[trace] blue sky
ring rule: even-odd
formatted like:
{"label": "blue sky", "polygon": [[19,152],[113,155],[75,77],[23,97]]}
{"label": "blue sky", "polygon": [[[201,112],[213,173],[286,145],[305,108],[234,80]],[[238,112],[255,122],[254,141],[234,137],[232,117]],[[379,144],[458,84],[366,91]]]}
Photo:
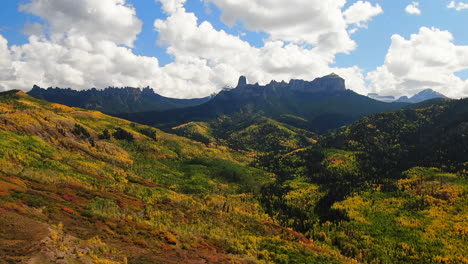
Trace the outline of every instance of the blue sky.
{"label": "blue sky", "polygon": [[452,32],[455,38],[455,43],[459,45],[468,45],[468,35],[466,29],[463,25],[468,22],[468,11],[462,12],[446,8],[449,1],[433,0],[425,0],[420,2],[421,15],[410,15],[404,11],[406,6],[413,1],[407,1],[384,0],[382,1],[372,1],[378,3],[382,6],[384,13],[374,18],[368,25],[368,29],[357,32],[354,37],[359,46],[356,50],[349,55],[340,55],[337,60],[337,64],[341,66],[352,65],[357,62],[363,68],[367,71],[370,71],[381,65],[384,59],[391,42],[391,35],[396,34],[409,38],[411,34],[417,33],[421,27],[434,27]]}
{"label": "blue sky", "polygon": [[[150,86],[162,94],[175,97],[198,97],[217,91],[225,85],[233,85],[240,74],[246,75],[253,82],[265,83],[272,79],[304,78],[313,79],[334,70],[347,79],[348,88],[360,93],[375,92],[386,95],[411,95],[419,90],[430,88],[454,97],[468,96],[468,35],[466,29],[468,22],[468,1],[426,0],[415,1],[375,0],[361,1],[329,0],[292,1],[282,9],[266,0],[239,1],[221,0],[102,0],[103,5],[89,0],[2,0],[0,12],[0,36],[8,42],[1,51],[6,58],[3,66],[9,74],[0,75],[0,89],[27,89],[35,83],[45,86],[65,86],[77,89],[102,88],[109,85]],[[97,79],[83,61],[92,61],[103,78]],[[51,56],[38,58],[41,49],[50,49],[51,54],[60,50],[61,57]],[[104,44],[115,51],[111,58],[102,48]],[[78,37],[84,37],[87,49],[75,42]],[[54,15],[59,13],[74,19],[61,21]],[[96,17],[90,17],[75,8],[95,12]],[[128,66],[119,68],[122,57],[127,59]],[[41,73],[31,74],[31,69],[39,66]],[[81,62],[74,55],[78,53],[86,55]],[[417,9],[417,13],[407,11],[410,5]],[[331,37],[331,42],[321,41],[324,37]],[[27,30],[33,24],[37,30]],[[143,67],[135,72],[134,67]],[[328,31],[338,33],[331,36]],[[273,62],[271,55],[278,59]],[[310,16],[306,13],[310,7]],[[354,8],[353,12],[345,12]]]}

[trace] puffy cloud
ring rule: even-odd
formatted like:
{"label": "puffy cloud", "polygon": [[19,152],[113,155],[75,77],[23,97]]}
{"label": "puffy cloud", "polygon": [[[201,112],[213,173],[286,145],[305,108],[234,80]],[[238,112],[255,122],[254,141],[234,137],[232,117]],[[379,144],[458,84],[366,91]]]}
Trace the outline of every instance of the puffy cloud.
{"label": "puffy cloud", "polygon": [[356,44],[350,37],[347,29],[350,25],[354,24],[360,27],[365,26],[365,22],[369,21],[373,17],[383,12],[382,8],[378,4],[374,6],[368,2],[360,1],[356,2],[344,12],[341,12],[347,0],[296,0],[288,1],[286,9],[284,1],[246,0],[204,0],[213,3],[222,10],[222,21],[231,26],[237,22],[241,22],[249,29],[253,31],[262,31],[268,34],[272,40],[276,40],[296,43],[297,44],[306,43],[319,48],[324,52],[338,53],[342,52],[347,53],[351,51],[355,48]]}
{"label": "puffy cloud", "polygon": [[221,18],[223,22],[230,26],[234,25],[238,21],[242,22],[249,30],[267,32],[272,40],[286,41],[296,43],[305,43],[309,44],[336,52],[348,52],[354,49],[356,44],[349,36],[346,31],[346,24],[341,11],[346,1],[344,0],[289,0],[285,9],[285,1],[245,0],[208,0],[216,5],[222,10],[222,14]]}
{"label": "puffy cloud", "polygon": [[156,1],[161,3],[162,4],[162,8],[167,14],[171,14],[182,8],[183,8],[184,4],[185,4],[186,0],[156,0]]}
{"label": "puffy cloud", "polygon": [[251,48],[250,44],[241,40],[237,36],[230,35],[223,31],[216,31],[211,24],[206,21],[198,25],[198,18],[192,13],[187,13],[185,9],[181,9],[165,20],[156,20],[154,25],[159,34],[158,44],[163,45],[169,45],[168,53],[177,56],[199,56],[213,60],[217,60],[221,61],[227,58],[238,57],[245,54],[239,54],[240,50],[249,52]]}
{"label": "puffy cloud", "polygon": [[384,12],[380,5],[376,4],[374,7],[371,3],[362,1],[357,1],[352,5],[343,13],[345,20],[347,24],[355,24],[359,27],[366,27],[366,22],[369,21],[374,17]]}
{"label": "puffy cloud", "polygon": [[[29,3],[19,6],[22,11],[29,12],[39,16],[46,20],[47,24],[31,24],[25,28],[25,32],[30,34],[29,43],[19,46],[13,46],[9,48],[5,39],[0,36],[0,79],[4,88],[28,90],[34,84],[45,86],[71,87],[77,89],[82,89],[94,87],[101,88],[109,86],[134,86],[138,87],[157,84],[159,79],[167,79],[166,74],[161,71],[157,57],[136,56],[132,50],[121,45],[131,46],[141,28],[141,22],[136,16],[134,8],[126,4],[124,0],[76,1],[66,0],[33,0]],[[48,31],[45,35],[40,29],[48,27]]]}
{"label": "puffy cloud", "polygon": [[1,83],[4,81],[14,79],[14,69],[12,66],[12,60],[10,51],[8,48],[8,42],[1,34],[0,37],[0,91],[5,91],[8,87]]}
{"label": "puffy cloud", "polygon": [[406,5],[405,12],[411,15],[419,15],[421,14],[421,10],[419,8],[419,2],[412,2],[412,3],[407,6]]}
{"label": "puffy cloud", "polygon": [[459,11],[466,9],[468,9],[468,3],[459,2],[451,1],[448,5],[447,7]]}
{"label": "puffy cloud", "polygon": [[408,41],[399,35],[392,35],[392,43],[386,56],[385,63],[374,71],[367,74],[367,80],[371,82],[370,90],[381,94],[404,95],[411,95],[425,88],[430,88],[451,97],[463,97],[468,96],[468,81],[461,79],[454,74],[457,72],[468,69],[468,46],[458,46],[453,43],[453,37],[451,33],[447,31],[443,31],[436,28],[430,28],[422,27],[418,34],[413,34]]}
{"label": "puffy cloud", "polygon": [[117,46],[114,42],[106,41],[91,42],[84,36],[79,37],[71,36],[59,42],[52,42],[32,35],[27,44],[20,46],[13,46],[11,50],[16,79],[5,81],[11,89],[29,89],[33,83],[45,86],[73,87],[78,89],[96,87],[105,87],[111,85],[121,86],[128,85],[140,86],[147,80],[141,79],[158,73],[158,62],[156,58],[137,56],[132,53],[130,49]]}
{"label": "puffy cloud", "polygon": [[79,0],[33,0],[29,3],[20,5],[20,10],[26,12],[39,16],[46,20],[50,28],[50,34],[53,39],[61,38],[66,35],[84,35],[93,40],[105,40],[112,41],[118,44],[123,44],[129,46],[133,46],[134,41],[141,30],[142,23],[136,16],[136,12],[134,8],[126,4],[125,0]]}

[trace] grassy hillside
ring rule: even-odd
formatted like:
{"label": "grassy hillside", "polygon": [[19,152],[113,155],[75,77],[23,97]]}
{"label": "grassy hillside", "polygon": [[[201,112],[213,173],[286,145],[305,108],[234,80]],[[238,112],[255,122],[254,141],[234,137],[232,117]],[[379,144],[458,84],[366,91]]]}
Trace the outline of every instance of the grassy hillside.
{"label": "grassy hillside", "polygon": [[207,147],[203,144],[92,111],[68,107],[35,99],[21,92],[12,91],[0,94],[0,204],[0,263],[14,263],[25,261],[32,263],[356,263],[352,259],[345,257],[329,246],[315,243],[299,233],[281,226],[262,210],[256,198],[261,186],[274,181],[273,174],[246,166],[252,160],[223,147]]}
{"label": "grassy hillside", "polygon": [[[334,205],[334,209],[344,212],[351,219],[340,226],[335,226],[329,231],[327,229],[315,230],[316,236],[325,241],[340,238],[341,240],[337,245],[343,253],[360,261],[370,262],[374,259],[379,259],[385,263],[468,263],[466,238],[468,229],[468,196],[468,182],[458,175],[444,172],[439,169],[416,167],[404,172],[404,178],[396,182],[396,190],[389,192],[383,192],[375,189],[353,194],[343,201]],[[320,232],[328,231],[322,238]]]}
{"label": "grassy hillside", "polygon": [[[263,154],[272,152],[277,153],[283,153],[288,152],[311,145],[315,142],[318,136],[314,133],[275,120],[264,116],[252,114],[238,114],[231,116],[223,116],[207,122],[192,122],[172,128],[172,131],[177,134],[207,144],[226,146],[231,149],[243,151],[252,154]],[[300,119],[299,117],[289,116],[283,119],[293,120],[293,118]]]}

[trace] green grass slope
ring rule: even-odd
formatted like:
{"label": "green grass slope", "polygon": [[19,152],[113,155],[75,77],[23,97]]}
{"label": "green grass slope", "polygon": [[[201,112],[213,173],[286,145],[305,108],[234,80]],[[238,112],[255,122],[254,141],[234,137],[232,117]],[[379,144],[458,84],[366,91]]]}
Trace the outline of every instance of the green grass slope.
{"label": "green grass slope", "polygon": [[[311,132],[275,120],[264,116],[252,114],[239,114],[231,116],[223,116],[207,122],[192,122],[172,128],[173,132],[181,136],[187,137],[203,143],[221,146],[226,146],[232,149],[237,150],[256,155],[262,155],[266,153],[285,153],[308,146],[316,142],[317,135]],[[292,120],[294,116],[289,116],[284,119]]]}

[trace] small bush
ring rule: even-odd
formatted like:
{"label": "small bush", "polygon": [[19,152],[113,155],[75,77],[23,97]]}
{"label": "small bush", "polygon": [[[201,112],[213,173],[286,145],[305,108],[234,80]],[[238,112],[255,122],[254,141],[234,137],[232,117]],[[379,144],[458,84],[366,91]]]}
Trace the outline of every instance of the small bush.
{"label": "small bush", "polygon": [[102,140],[108,140],[112,137],[111,136],[108,130],[106,128],[99,136],[98,134],[98,138]]}
{"label": "small bush", "polygon": [[43,206],[47,206],[48,204],[45,200],[39,197],[33,196],[27,196],[25,200],[24,201],[25,204],[31,207],[33,207],[38,208]]}
{"label": "small bush", "polygon": [[134,139],[134,138],[133,134],[121,128],[117,128],[117,129],[113,134],[114,138],[120,140],[124,140],[133,141]]}
{"label": "small bush", "polygon": [[78,135],[76,136],[81,136],[85,138],[89,138],[90,137],[90,133],[82,126],[78,124],[75,124],[73,131],[72,129],[73,134]]}
{"label": "small bush", "polygon": [[154,140],[158,139],[156,137],[156,130],[155,130],[151,128],[142,128],[137,131],[144,135]]}
{"label": "small bush", "polygon": [[[121,217],[121,214],[120,209],[116,203],[112,200],[107,199],[98,197],[95,197],[94,199],[89,202],[85,208],[87,212],[84,212],[84,215],[93,215],[103,217],[107,217],[116,218]],[[83,211],[82,214],[83,216]]]}

